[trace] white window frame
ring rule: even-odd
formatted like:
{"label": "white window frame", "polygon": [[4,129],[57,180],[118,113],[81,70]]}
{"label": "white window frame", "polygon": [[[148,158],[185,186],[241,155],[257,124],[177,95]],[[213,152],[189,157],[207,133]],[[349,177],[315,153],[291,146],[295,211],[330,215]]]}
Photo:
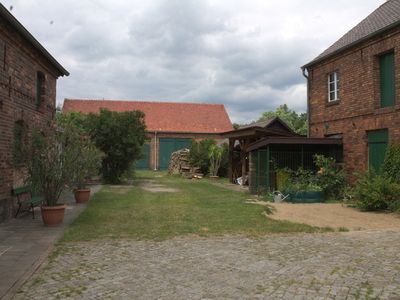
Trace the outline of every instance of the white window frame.
{"label": "white window frame", "polygon": [[[339,78],[338,73],[336,70],[335,72],[329,73],[328,76],[328,102],[332,102],[340,100],[339,99]],[[333,88],[331,91],[331,86],[333,83]],[[333,80],[331,80],[331,76],[333,75]]]}

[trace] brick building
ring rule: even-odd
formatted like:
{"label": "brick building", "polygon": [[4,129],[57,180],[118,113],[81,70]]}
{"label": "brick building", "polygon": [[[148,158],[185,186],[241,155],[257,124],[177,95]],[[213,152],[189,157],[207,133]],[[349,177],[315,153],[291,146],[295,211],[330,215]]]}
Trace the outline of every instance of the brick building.
{"label": "brick building", "polygon": [[303,67],[303,73],[308,79],[309,137],[341,137],[343,141],[344,163],[350,173],[367,170],[372,167],[377,170],[382,164],[387,146],[387,144],[400,141],[400,64],[400,0],[389,0],[382,5],[311,62]]}
{"label": "brick building", "polygon": [[63,107],[63,113],[73,112],[92,113],[97,113],[103,108],[112,111],[128,111],[139,110],[145,112],[145,119],[148,141],[143,147],[143,151],[145,158],[138,162],[138,168],[157,170],[167,169],[169,162],[171,153],[177,150],[190,146],[191,140],[199,140],[207,138],[213,138],[218,140],[222,140],[222,133],[233,129],[231,122],[223,105],[217,104],[184,103],[164,102],[130,101],[93,100],[65,99]]}
{"label": "brick building", "polygon": [[29,133],[33,127],[43,128],[52,123],[55,114],[56,96],[56,81],[59,76],[70,75],[27,30],[8,11],[4,6],[0,4],[0,222],[10,217],[13,211],[12,188],[23,183],[24,168],[21,166],[19,154],[22,144],[28,141]]}

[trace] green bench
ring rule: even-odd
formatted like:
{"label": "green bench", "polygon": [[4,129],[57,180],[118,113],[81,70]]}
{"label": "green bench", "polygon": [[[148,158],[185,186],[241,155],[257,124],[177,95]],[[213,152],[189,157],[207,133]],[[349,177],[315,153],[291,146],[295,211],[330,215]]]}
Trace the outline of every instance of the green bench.
{"label": "green bench", "polygon": [[31,210],[33,219],[35,218],[34,209],[36,207],[41,205],[44,201],[44,197],[40,196],[36,196],[32,195],[31,187],[29,186],[21,186],[23,187],[18,187],[13,189],[13,195],[17,198],[18,206],[17,213],[16,211],[15,218],[16,218],[21,211],[21,209],[23,205],[27,206],[29,207],[25,210],[27,211]]}

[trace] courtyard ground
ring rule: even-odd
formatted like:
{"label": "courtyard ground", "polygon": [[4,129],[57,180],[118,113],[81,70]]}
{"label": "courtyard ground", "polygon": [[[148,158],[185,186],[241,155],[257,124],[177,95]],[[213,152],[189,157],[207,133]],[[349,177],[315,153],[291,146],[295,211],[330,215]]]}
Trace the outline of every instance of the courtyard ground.
{"label": "courtyard ground", "polygon": [[389,230],[334,232],[328,228],[319,228],[283,221],[273,220],[264,215],[264,206],[247,204],[248,194],[231,190],[211,184],[206,180],[192,182],[178,178],[170,178],[158,173],[139,173],[140,178],[131,185],[107,186],[95,195],[86,209],[67,231],[53,253],[42,267],[18,292],[14,299],[400,299],[400,251],[400,229]]}

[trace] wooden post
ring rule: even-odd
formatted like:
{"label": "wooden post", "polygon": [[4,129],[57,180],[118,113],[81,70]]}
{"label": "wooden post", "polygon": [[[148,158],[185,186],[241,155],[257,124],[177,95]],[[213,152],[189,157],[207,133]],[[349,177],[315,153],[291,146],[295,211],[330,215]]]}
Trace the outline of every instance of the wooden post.
{"label": "wooden post", "polygon": [[230,138],[229,140],[228,161],[228,177],[231,183],[234,183],[233,172],[233,153],[234,149],[235,139]]}

